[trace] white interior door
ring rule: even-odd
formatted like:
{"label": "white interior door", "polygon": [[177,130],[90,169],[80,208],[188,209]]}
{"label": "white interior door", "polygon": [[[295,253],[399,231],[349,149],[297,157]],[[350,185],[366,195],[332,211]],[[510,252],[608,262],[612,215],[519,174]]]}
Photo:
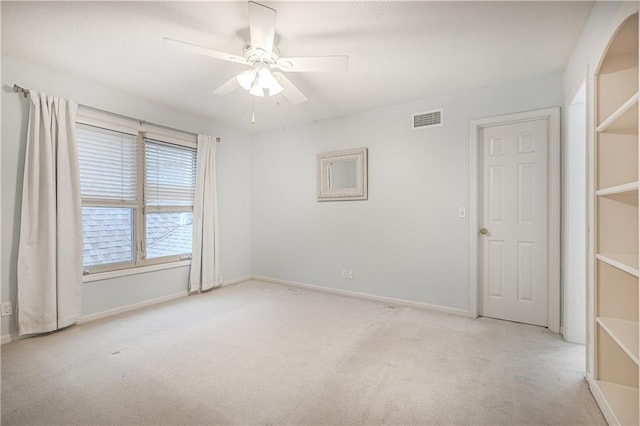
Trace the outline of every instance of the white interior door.
{"label": "white interior door", "polygon": [[494,126],[483,128],[481,135],[480,210],[479,224],[481,233],[479,248],[480,277],[482,292],[480,315],[543,326],[547,326],[547,241],[548,235],[547,182],[548,120],[536,120]]}

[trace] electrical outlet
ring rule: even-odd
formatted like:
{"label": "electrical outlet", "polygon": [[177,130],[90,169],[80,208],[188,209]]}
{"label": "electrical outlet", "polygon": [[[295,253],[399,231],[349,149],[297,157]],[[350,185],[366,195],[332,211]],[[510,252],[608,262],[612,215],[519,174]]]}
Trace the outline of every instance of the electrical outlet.
{"label": "electrical outlet", "polygon": [[342,270],[342,274],[341,275],[342,279],[347,279],[348,275],[347,270]]}
{"label": "electrical outlet", "polygon": [[464,207],[459,207],[458,212],[459,219],[460,218],[466,218],[467,214],[466,213],[466,208]]}
{"label": "electrical outlet", "polygon": [[1,316],[7,316],[12,315],[12,302],[8,301],[10,302],[2,302],[1,307]]}
{"label": "electrical outlet", "polygon": [[354,272],[351,270],[349,270],[348,273],[348,279],[349,279],[353,280],[354,278]]}

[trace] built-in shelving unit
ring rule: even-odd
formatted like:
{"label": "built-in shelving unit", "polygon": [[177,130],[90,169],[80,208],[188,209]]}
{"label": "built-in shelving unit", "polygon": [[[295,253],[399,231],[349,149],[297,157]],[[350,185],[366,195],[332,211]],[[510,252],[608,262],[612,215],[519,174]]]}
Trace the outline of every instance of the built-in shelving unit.
{"label": "built-in shelving unit", "polygon": [[594,220],[595,224],[594,294],[592,318],[591,353],[594,358],[590,381],[591,388],[609,424],[638,425],[640,416],[638,385],[639,381],[640,332],[639,327],[639,223],[638,194],[639,188],[638,125],[639,83],[638,64],[638,13],[624,20],[609,45],[596,75],[595,88],[595,183]]}

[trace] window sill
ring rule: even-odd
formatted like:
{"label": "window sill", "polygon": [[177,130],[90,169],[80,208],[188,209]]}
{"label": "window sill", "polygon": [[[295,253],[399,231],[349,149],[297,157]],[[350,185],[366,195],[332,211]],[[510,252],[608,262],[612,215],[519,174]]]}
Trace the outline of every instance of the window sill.
{"label": "window sill", "polygon": [[191,259],[174,262],[141,266],[124,269],[103,272],[99,272],[83,276],[83,283],[98,281],[115,278],[132,275],[156,271],[177,268],[191,265]]}

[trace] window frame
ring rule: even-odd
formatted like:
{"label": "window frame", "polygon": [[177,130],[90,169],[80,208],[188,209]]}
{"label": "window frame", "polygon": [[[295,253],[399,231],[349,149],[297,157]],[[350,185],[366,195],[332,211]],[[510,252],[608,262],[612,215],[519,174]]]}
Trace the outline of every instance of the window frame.
{"label": "window frame", "polygon": [[118,276],[138,273],[137,268],[163,269],[182,266],[192,258],[192,252],[150,259],[146,259],[146,217],[147,213],[172,212],[193,212],[194,206],[155,206],[147,208],[144,195],[145,173],[145,147],[146,139],[168,144],[177,147],[195,150],[197,165],[197,135],[150,124],[143,121],[138,121],[126,117],[86,108],[78,108],[76,123],[132,135],[136,137],[136,198],[135,202],[120,200],[110,200],[93,197],[82,197],[81,203],[83,207],[116,207],[132,209],[132,261],[110,263],[83,267],[83,274],[87,281],[96,280],[97,274],[114,275],[115,272]]}

